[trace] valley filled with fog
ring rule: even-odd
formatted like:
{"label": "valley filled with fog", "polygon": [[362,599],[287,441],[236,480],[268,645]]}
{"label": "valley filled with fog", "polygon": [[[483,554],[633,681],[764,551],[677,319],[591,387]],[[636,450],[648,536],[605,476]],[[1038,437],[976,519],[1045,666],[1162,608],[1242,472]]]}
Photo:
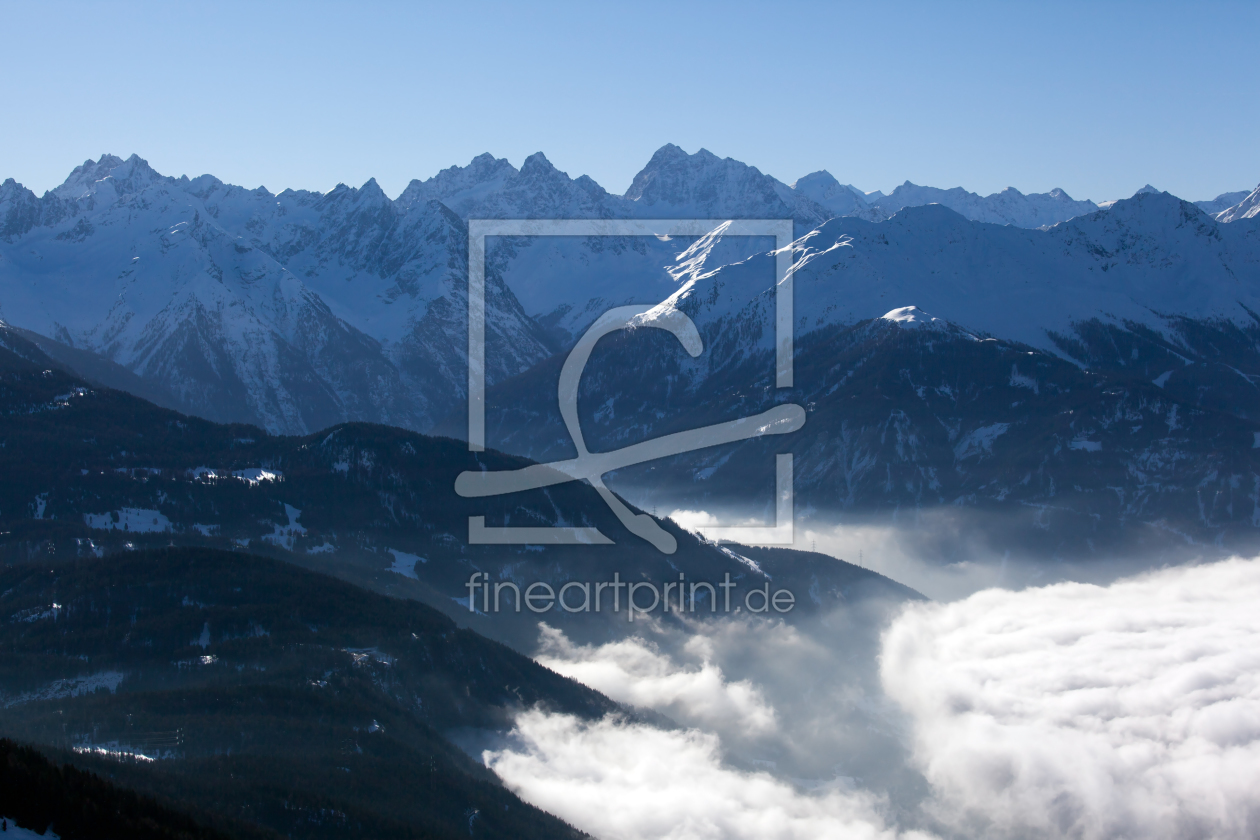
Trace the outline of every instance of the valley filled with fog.
{"label": "valley filled with fog", "polygon": [[632,635],[602,644],[580,646],[544,624],[537,661],[631,706],[664,714],[670,723],[638,721],[612,714],[595,723],[535,709],[521,713],[507,741],[484,752],[484,760],[523,798],[598,836],[611,838],[774,837],[1251,837],[1258,817],[1253,795],[1260,776],[1260,622],[1253,607],[1260,594],[1260,561],[1238,558],[1157,569],[1101,584],[1070,582],[1001,589],[979,571],[967,579],[974,594],[900,604],[870,602],[838,607],[809,621],[791,623],[749,616],[640,625]]}

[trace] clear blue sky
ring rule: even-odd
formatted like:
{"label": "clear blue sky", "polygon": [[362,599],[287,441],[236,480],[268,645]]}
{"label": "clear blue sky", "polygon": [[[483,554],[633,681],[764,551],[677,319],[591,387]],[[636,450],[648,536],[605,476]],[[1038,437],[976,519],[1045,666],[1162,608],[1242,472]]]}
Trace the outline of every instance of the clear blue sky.
{"label": "clear blue sky", "polygon": [[374,176],[388,193],[487,150],[516,164],[539,149],[570,175],[586,174],[620,194],[656,148],[667,142],[745,161],[787,182],[821,168],[866,190],[889,190],[903,180],[988,193],[1012,185],[1026,192],[1062,187],[1075,197],[1100,200],[1129,195],[1147,182],[1194,201],[1260,183],[1260,82],[1256,67],[1259,3],[820,3],[420,4],[16,3],[0,0],[0,104],[0,178],[13,177],[40,193],[60,183],[74,165],[105,152],[142,155],[165,174],[210,174],[248,187],[329,189],[339,182],[357,185]]}

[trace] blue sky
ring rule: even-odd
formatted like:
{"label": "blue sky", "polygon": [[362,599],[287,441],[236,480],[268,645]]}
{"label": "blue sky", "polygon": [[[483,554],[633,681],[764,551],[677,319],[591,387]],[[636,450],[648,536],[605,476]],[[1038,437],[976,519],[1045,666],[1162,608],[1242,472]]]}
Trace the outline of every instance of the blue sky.
{"label": "blue sky", "polygon": [[1012,185],[1026,192],[1062,187],[1075,197],[1102,200],[1130,194],[1147,182],[1194,201],[1260,183],[1260,89],[1255,70],[1260,3],[832,3],[412,4],[12,3],[0,0],[0,93],[6,123],[0,133],[0,178],[13,177],[39,192],[59,184],[74,165],[104,152],[142,155],[164,174],[210,174],[249,187],[326,189],[375,177],[388,194],[487,150],[515,164],[539,149],[570,175],[588,174],[612,192],[622,192],[655,149],[668,142],[742,160],[787,182],[821,168],[866,190],[888,190],[903,181],[989,193]]}

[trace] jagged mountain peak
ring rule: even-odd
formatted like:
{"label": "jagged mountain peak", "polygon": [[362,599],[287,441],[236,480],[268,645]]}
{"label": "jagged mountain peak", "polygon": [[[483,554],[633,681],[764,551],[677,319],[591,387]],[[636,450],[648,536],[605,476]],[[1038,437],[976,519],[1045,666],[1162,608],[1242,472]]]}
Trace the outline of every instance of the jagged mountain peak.
{"label": "jagged mountain peak", "polygon": [[676,217],[719,218],[790,218],[812,227],[835,214],[813,200],[752,166],[730,158],[721,158],[703,148],[691,155],[672,143],[659,148],[644,168],[636,175],[624,197],[637,205],[640,213]]}
{"label": "jagged mountain peak", "polygon": [[683,190],[705,189],[707,184],[695,182],[730,181],[740,179],[758,180],[767,177],[754,167],[731,158],[719,158],[703,147],[691,155],[674,144],[667,144],[656,151],[647,164],[636,176],[624,197],[631,200],[654,204],[666,198],[683,198],[676,192]]}
{"label": "jagged mountain peak", "polygon": [[[574,180],[565,172],[560,170],[553,165],[543,152],[539,151],[526,158],[516,176],[507,180],[507,188],[509,192],[528,188],[526,185],[546,184],[563,189],[573,184]],[[586,179],[594,184],[592,179]]]}
{"label": "jagged mountain peak", "polygon": [[680,147],[671,143],[667,143],[654,152],[648,163],[646,168],[669,161],[686,159],[690,156]]}
{"label": "jagged mountain peak", "polygon": [[606,193],[606,190],[588,175],[582,175],[573,180],[575,185],[588,192],[595,192]]}
{"label": "jagged mountain peak", "polygon": [[541,150],[532,154],[525,159],[520,170],[520,174],[543,173],[559,172]]}
{"label": "jagged mountain peak", "polygon": [[459,206],[470,205],[503,188],[507,181],[518,174],[517,169],[506,159],[497,158],[488,152],[475,156],[467,166],[452,166],[423,181],[414,178],[396,200],[403,208],[433,200],[442,201],[458,211]]}
{"label": "jagged mountain peak", "polygon": [[[484,152],[471,159],[469,168],[492,167],[507,163],[506,159],[499,159],[489,152]],[[458,169],[459,167],[453,167],[447,169]]]}
{"label": "jagged mountain peak", "polygon": [[51,191],[52,195],[65,199],[72,200],[95,194],[103,182],[109,181],[119,195],[138,192],[155,182],[164,179],[144,159],[133,153],[125,160],[111,154],[103,154],[98,161],[88,160],[73,170],[63,184]]}
{"label": "jagged mountain peak", "polygon": [[542,151],[528,156],[519,171],[504,159],[498,159],[488,154],[479,155],[466,167],[450,167],[425,181],[413,180],[398,198],[397,205],[405,210],[429,201],[440,201],[463,219],[478,218],[605,218],[632,215],[632,206],[620,207],[621,199],[610,195],[587,175],[574,179],[553,165]]}
{"label": "jagged mountain peak", "polygon": [[51,191],[55,196],[66,198],[76,198],[89,191],[93,184],[109,175],[112,170],[123,164],[123,159],[105,152],[96,162],[89,158],[80,165],[74,168],[65,181],[59,186]]}
{"label": "jagged mountain peak", "polygon": [[393,202],[388,198],[373,176],[359,188],[351,187],[344,183],[338,183],[336,187],[324,194],[322,205],[326,207],[343,202],[349,202],[355,204],[386,205],[392,206]]}
{"label": "jagged mountain peak", "polygon": [[382,199],[390,201],[373,176],[359,188],[358,193],[361,200],[367,200],[378,201]]}

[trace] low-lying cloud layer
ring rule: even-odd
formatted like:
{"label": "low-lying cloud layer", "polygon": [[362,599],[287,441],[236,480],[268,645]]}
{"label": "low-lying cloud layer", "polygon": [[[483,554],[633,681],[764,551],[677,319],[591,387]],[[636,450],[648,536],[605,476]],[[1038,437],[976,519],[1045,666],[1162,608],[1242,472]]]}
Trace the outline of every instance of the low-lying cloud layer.
{"label": "low-lying cloud layer", "polygon": [[485,754],[486,763],[521,797],[603,840],[825,840],[891,840],[902,835],[885,825],[871,796],[836,788],[804,794],[766,773],[739,772],[723,765],[718,737],[695,730],[667,731],[610,718],[587,724],[569,716],[530,711],[518,717],[515,733],[519,747]]}
{"label": "low-lying cloud layer", "polygon": [[684,643],[684,650],[700,661],[698,665],[690,667],[680,665],[656,646],[641,638],[631,638],[596,647],[574,645],[561,631],[543,625],[541,651],[535,658],[548,668],[585,684],[619,702],[660,712],[685,725],[714,729],[738,726],[751,734],[765,733],[775,729],[775,713],[762,696],[761,690],[746,680],[729,682],[714,660],[714,646],[706,636],[696,634]]}
{"label": "low-lying cloud layer", "polygon": [[934,815],[961,831],[988,836],[1110,838],[1255,838],[1260,824],[1260,561],[1233,560],[1210,565],[1165,570],[1109,585],[1065,584],[1016,592],[989,590],[952,604],[915,606],[896,620],[885,636],[881,677],[888,692],[913,719],[913,759],[934,789]]}
{"label": "low-lying cloud layer", "polygon": [[486,761],[518,794],[603,840],[789,838],[1120,838],[1243,840],[1260,834],[1260,577],[1260,560],[1167,569],[1103,586],[1072,583],[1019,591],[987,590],[950,604],[915,603],[893,615],[850,605],[812,624],[735,617],[673,629],[648,621],[635,629],[649,637],[578,646],[550,627],[543,634],[541,661],[627,703],[655,709],[689,728],[666,730],[612,716],[594,723],[535,710],[520,715],[510,743],[485,754]]}

